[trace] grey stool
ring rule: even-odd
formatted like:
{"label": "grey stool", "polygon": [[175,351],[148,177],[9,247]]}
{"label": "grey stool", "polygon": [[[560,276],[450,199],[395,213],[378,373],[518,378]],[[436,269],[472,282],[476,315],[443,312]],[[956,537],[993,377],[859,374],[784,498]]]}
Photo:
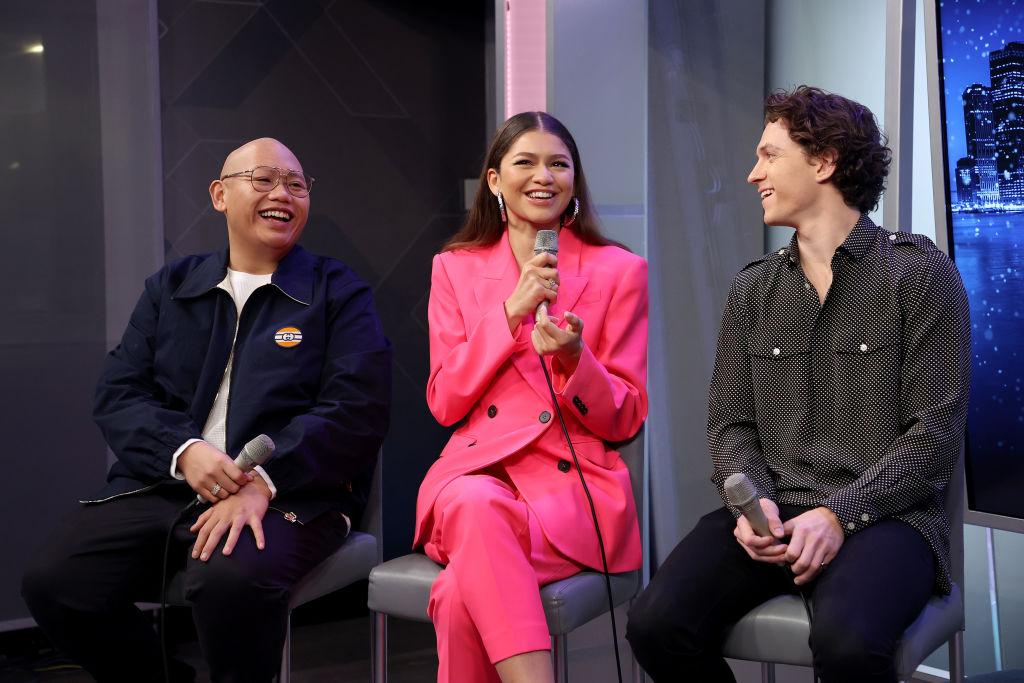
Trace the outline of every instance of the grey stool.
{"label": "grey stool", "polygon": [[[925,658],[944,643],[948,643],[950,655],[950,681],[963,683],[963,645],[964,609],[962,589],[964,572],[963,539],[964,473],[963,446],[945,495],[945,506],[951,529],[950,544],[953,587],[949,596],[932,596],[918,617],[906,630],[896,655],[897,671],[901,681],[910,681],[917,668]],[[726,638],[723,648],[724,656],[736,659],[762,662],[762,683],[775,683],[774,664],[779,663],[811,667],[812,654],[808,644],[810,629],[803,603],[798,596],[786,595],[774,598],[753,609],[735,624]]]}
{"label": "grey stool", "polygon": [[[371,570],[369,582],[368,607],[374,614],[376,640],[372,665],[374,683],[387,683],[387,616],[423,622],[429,621],[427,610],[430,588],[443,567],[421,554],[409,554],[384,563]],[[602,573],[588,571],[541,587],[541,596],[551,637],[556,680],[562,683],[568,682],[567,634],[576,628],[608,611],[607,591]],[[642,431],[620,449],[620,454],[630,472],[635,500],[641,501],[645,473]],[[640,571],[611,575],[613,602],[617,606],[631,600],[640,588]],[[642,674],[634,661],[633,679],[639,681]],[[638,502],[637,509],[642,528],[644,511]]]}
{"label": "grey stool", "polygon": [[[340,589],[368,577],[372,568],[381,561],[381,548],[378,542],[381,526],[381,454],[379,453],[368,500],[359,530],[353,530],[342,546],[332,555],[314,568],[294,586],[289,603],[289,613],[278,683],[289,683],[291,664],[291,610],[301,605]],[[189,606],[184,596],[184,575],[180,572],[169,581],[167,592],[167,603],[173,606]],[[371,620],[371,647],[376,638],[372,632],[376,625]]]}

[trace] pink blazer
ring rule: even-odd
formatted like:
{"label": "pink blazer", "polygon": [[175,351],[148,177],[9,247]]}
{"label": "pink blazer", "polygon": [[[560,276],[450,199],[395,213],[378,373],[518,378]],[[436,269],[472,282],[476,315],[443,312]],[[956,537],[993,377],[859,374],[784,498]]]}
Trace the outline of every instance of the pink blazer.
{"label": "pink blazer", "polygon": [[[520,273],[506,235],[493,246],[440,253],[434,257],[429,305],[430,365],[427,400],[434,417],[444,426],[462,422],[427,474],[419,490],[414,547],[429,541],[434,499],[453,478],[501,462],[553,544],[568,557],[589,567],[600,567],[600,557],[589,508],[554,411],[538,357],[530,342],[533,320],[524,321],[515,338],[510,334],[503,305],[517,284]],[[640,540],[628,469],[607,443],[626,440],[638,431],[646,417],[648,405],[646,385],[648,305],[646,260],[617,247],[586,246],[569,230],[561,230],[558,260],[560,287],[550,315],[571,311],[583,318],[584,352],[571,377],[554,371],[550,358],[546,359],[566,423],[596,507],[611,572],[638,569],[641,562]]]}

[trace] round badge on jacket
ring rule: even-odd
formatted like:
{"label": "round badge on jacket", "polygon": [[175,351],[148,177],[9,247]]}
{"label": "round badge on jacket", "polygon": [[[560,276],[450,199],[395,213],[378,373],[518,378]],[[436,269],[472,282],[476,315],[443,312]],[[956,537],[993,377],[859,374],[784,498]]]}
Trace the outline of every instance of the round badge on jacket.
{"label": "round badge on jacket", "polygon": [[274,338],[275,343],[280,346],[286,348],[290,348],[299,345],[302,340],[302,333],[300,329],[296,327],[288,326],[280,329],[275,333]]}

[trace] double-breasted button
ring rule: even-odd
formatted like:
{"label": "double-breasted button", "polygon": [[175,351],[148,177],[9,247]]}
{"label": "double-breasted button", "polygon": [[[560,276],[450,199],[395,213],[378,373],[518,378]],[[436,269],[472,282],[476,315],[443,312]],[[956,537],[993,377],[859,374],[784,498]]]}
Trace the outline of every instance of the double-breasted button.
{"label": "double-breasted button", "polygon": [[487,409],[487,414],[489,418],[494,418],[498,412],[496,406],[492,404]]}
{"label": "double-breasted button", "polygon": [[564,459],[560,459],[557,466],[561,472],[566,473],[570,471],[571,465],[569,461]]}
{"label": "double-breasted button", "polygon": [[544,411],[540,413],[538,420],[542,423],[547,423],[551,420],[551,415],[549,411]]}

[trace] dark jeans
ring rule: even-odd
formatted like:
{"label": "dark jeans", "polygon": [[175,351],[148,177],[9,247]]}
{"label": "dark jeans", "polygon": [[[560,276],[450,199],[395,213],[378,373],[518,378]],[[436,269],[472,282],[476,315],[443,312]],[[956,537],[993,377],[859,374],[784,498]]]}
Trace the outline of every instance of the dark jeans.
{"label": "dark jeans", "polygon": [[[722,508],[704,516],[672,552],[630,610],[626,635],[640,664],[655,681],[734,682],[734,676],[719,651],[730,626],[752,608],[777,595],[797,592],[791,578],[779,566],[752,561],[733,536],[735,521],[728,509]],[[815,669],[823,683],[891,683],[897,680],[893,657],[903,632],[919,614],[933,591],[934,557],[922,535],[899,520],[884,520],[846,538],[837,556],[807,588],[812,599],[814,617],[810,639]],[[782,505],[782,520],[799,515],[805,509]]]}
{"label": "dark jeans", "polygon": [[[163,680],[160,650],[152,620],[135,607],[135,601],[158,601],[165,539],[172,519],[195,495],[184,486],[161,486],[149,492],[82,507],[69,514],[36,553],[23,580],[22,594],[34,618],[59,649],[77,661],[99,681],[130,681],[137,683]],[[186,598],[191,602],[200,644],[214,682],[269,682],[279,669],[292,585],[343,544],[348,527],[340,513],[327,513],[305,524],[287,522],[280,513],[269,509],[263,520],[266,548],[258,550],[251,530],[245,528],[231,556],[222,556],[219,548],[206,563],[189,557],[194,536],[187,530],[206,506],[194,510],[175,526],[169,558],[169,575],[185,570]]]}

